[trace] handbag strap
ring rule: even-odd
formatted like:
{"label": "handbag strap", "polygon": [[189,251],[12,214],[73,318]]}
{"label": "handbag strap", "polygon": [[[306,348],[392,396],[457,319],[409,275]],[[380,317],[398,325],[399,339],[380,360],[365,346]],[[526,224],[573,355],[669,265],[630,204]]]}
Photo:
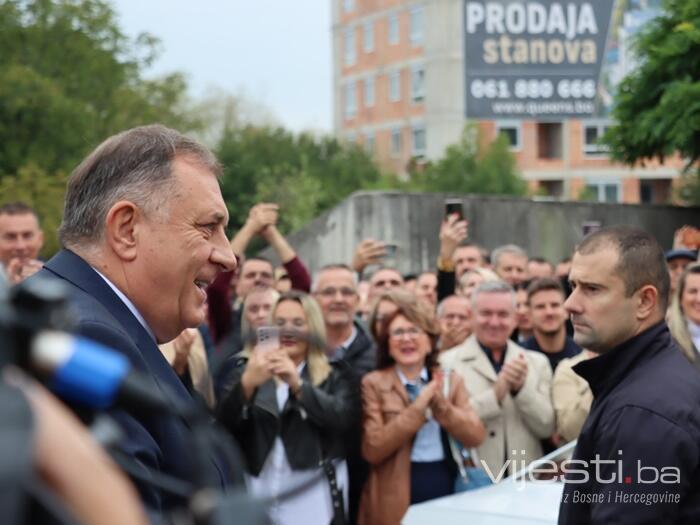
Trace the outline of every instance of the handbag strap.
{"label": "handbag strap", "polygon": [[330,460],[327,459],[322,462],[322,467],[329,484],[331,496],[331,500],[333,507],[333,518],[330,525],[346,525],[346,519],[342,492],[338,485],[335,468]]}
{"label": "handbag strap", "polygon": [[[460,476],[465,479],[468,478],[464,464],[464,460],[458,446],[452,436],[448,432],[447,435],[451,455],[458,468]],[[443,378],[443,394],[446,399],[449,399],[450,384],[451,370],[445,368]]]}

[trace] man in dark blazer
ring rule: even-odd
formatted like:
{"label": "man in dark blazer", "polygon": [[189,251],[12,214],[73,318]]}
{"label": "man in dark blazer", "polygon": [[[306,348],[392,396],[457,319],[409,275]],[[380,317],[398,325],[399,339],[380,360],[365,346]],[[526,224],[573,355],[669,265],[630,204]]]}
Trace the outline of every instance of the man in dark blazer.
{"label": "man in dark blazer", "polygon": [[[218,183],[219,165],[211,152],[193,140],[162,126],[155,125],[132,129],[107,139],[74,170],[68,183],[63,220],[59,233],[64,249],[49,261],[36,278],[61,278],[70,288],[77,321],[76,331],[125,355],[136,369],[153,379],[153,387],[180,401],[188,401],[190,395],[156,345],[172,340],[185,328],[197,326],[205,320],[205,289],[221,270],[234,270],[236,263],[225,232],[228,214]],[[149,470],[190,481],[195,481],[190,427],[183,419],[168,415],[146,415],[125,410],[115,410],[113,414],[127,434],[120,448],[148,475]],[[146,505],[152,511],[161,512],[182,501],[141,482],[138,487]],[[209,479],[220,479],[223,484],[228,476],[223,467],[212,457]]]}

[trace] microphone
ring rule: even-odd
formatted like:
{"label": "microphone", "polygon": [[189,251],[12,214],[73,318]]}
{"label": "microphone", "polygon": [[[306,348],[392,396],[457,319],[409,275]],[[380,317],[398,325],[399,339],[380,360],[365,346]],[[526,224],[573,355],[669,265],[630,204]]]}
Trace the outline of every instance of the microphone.
{"label": "microphone", "polygon": [[100,344],[85,338],[74,336],[62,332],[46,330],[39,333],[32,341],[30,359],[34,367],[49,378],[48,385],[53,392],[64,399],[101,410],[117,405],[135,411],[151,413],[170,413],[183,414],[173,402],[165,396],[151,378],[131,369],[131,364],[125,356]]}

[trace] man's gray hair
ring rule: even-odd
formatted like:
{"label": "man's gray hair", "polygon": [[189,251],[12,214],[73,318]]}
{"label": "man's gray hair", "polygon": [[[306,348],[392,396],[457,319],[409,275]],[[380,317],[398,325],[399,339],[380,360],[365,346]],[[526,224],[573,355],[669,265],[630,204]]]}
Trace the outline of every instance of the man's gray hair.
{"label": "man's gray hair", "polygon": [[340,263],[335,264],[329,264],[324,266],[318,270],[315,274],[313,278],[311,289],[311,293],[314,293],[318,292],[319,283],[321,278],[322,274],[328,271],[335,270],[343,270],[349,272],[352,276],[353,285],[357,287],[359,281],[357,273],[349,266],[346,264]]}
{"label": "man's gray hair", "polygon": [[63,245],[67,247],[83,244],[93,244],[102,238],[107,212],[117,201],[126,200],[134,203],[147,214],[169,212],[168,202],[173,193],[175,180],[171,168],[176,155],[186,157],[208,169],[218,177],[223,172],[214,154],[198,142],[164,126],[158,124],[134,128],[110,137],[97,147],[72,173],[68,183],[62,223],[59,230],[59,237]]}
{"label": "man's gray hair", "polygon": [[500,246],[493,250],[491,257],[491,262],[493,267],[496,268],[498,267],[501,256],[505,254],[510,254],[524,258],[528,260],[528,255],[526,251],[522,248],[517,245],[513,244],[509,244]]}
{"label": "man's gray hair", "polygon": [[441,301],[439,303],[436,310],[436,316],[438,319],[441,318],[444,312],[445,304],[447,301],[456,298],[459,300],[469,301],[466,297],[454,294],[453,294],[446,297]]}
{"label": "man's gray hair", "polygon": [[512,300],[514,310],[516,308],[517,302],[515,292],[512,286],[504,281],[499,280],[497,281],[484,281],[474,288],[471,298],[472,304],[472,309],[475,309],[478,298],[481,294],[496,293],[509,294]]}

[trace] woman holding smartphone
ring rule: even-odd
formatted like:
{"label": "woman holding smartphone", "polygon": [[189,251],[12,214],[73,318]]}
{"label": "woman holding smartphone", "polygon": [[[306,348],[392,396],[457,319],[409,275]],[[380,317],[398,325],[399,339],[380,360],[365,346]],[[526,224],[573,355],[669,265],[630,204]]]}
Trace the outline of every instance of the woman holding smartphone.
{"label": "woman holding smartphone", "polygon": [[359,423],[360,403],[351,370],[344,364],[329,364],[325,354],[325,326],[319,307],[310,296],[297,292],[289,292],[281,295],[273,310],[273,323],[279,330],[279,339],[255,347],[248,357],[242,355],[230,377],[217,411],[219,420],[232,434],[240,444],[248,466],[247,484],[251,495],[271,499],[270,516],[275,524],[344,524],[348,484],[344,436],[348,430]]}
{"label": "woman holding smartphone", "polygon": [[378,345],[378,369],[364,377],[362,383],[363,419],[363,454],[370,464],[370,474],[362,496],[359,523],[363,525],[397,525],[410,505],[453,493],[460,460],[451,439],[455,439],[467,448],[479,445],[484,438],[485,431],[480,419],[470,405],[467,391],[461,378],[452,372],[446,374],[435,368],[437,353],[435,342],[438,334],[436,322],[431,313],[413,303],[397,304],[397,310],[384,320]]}

